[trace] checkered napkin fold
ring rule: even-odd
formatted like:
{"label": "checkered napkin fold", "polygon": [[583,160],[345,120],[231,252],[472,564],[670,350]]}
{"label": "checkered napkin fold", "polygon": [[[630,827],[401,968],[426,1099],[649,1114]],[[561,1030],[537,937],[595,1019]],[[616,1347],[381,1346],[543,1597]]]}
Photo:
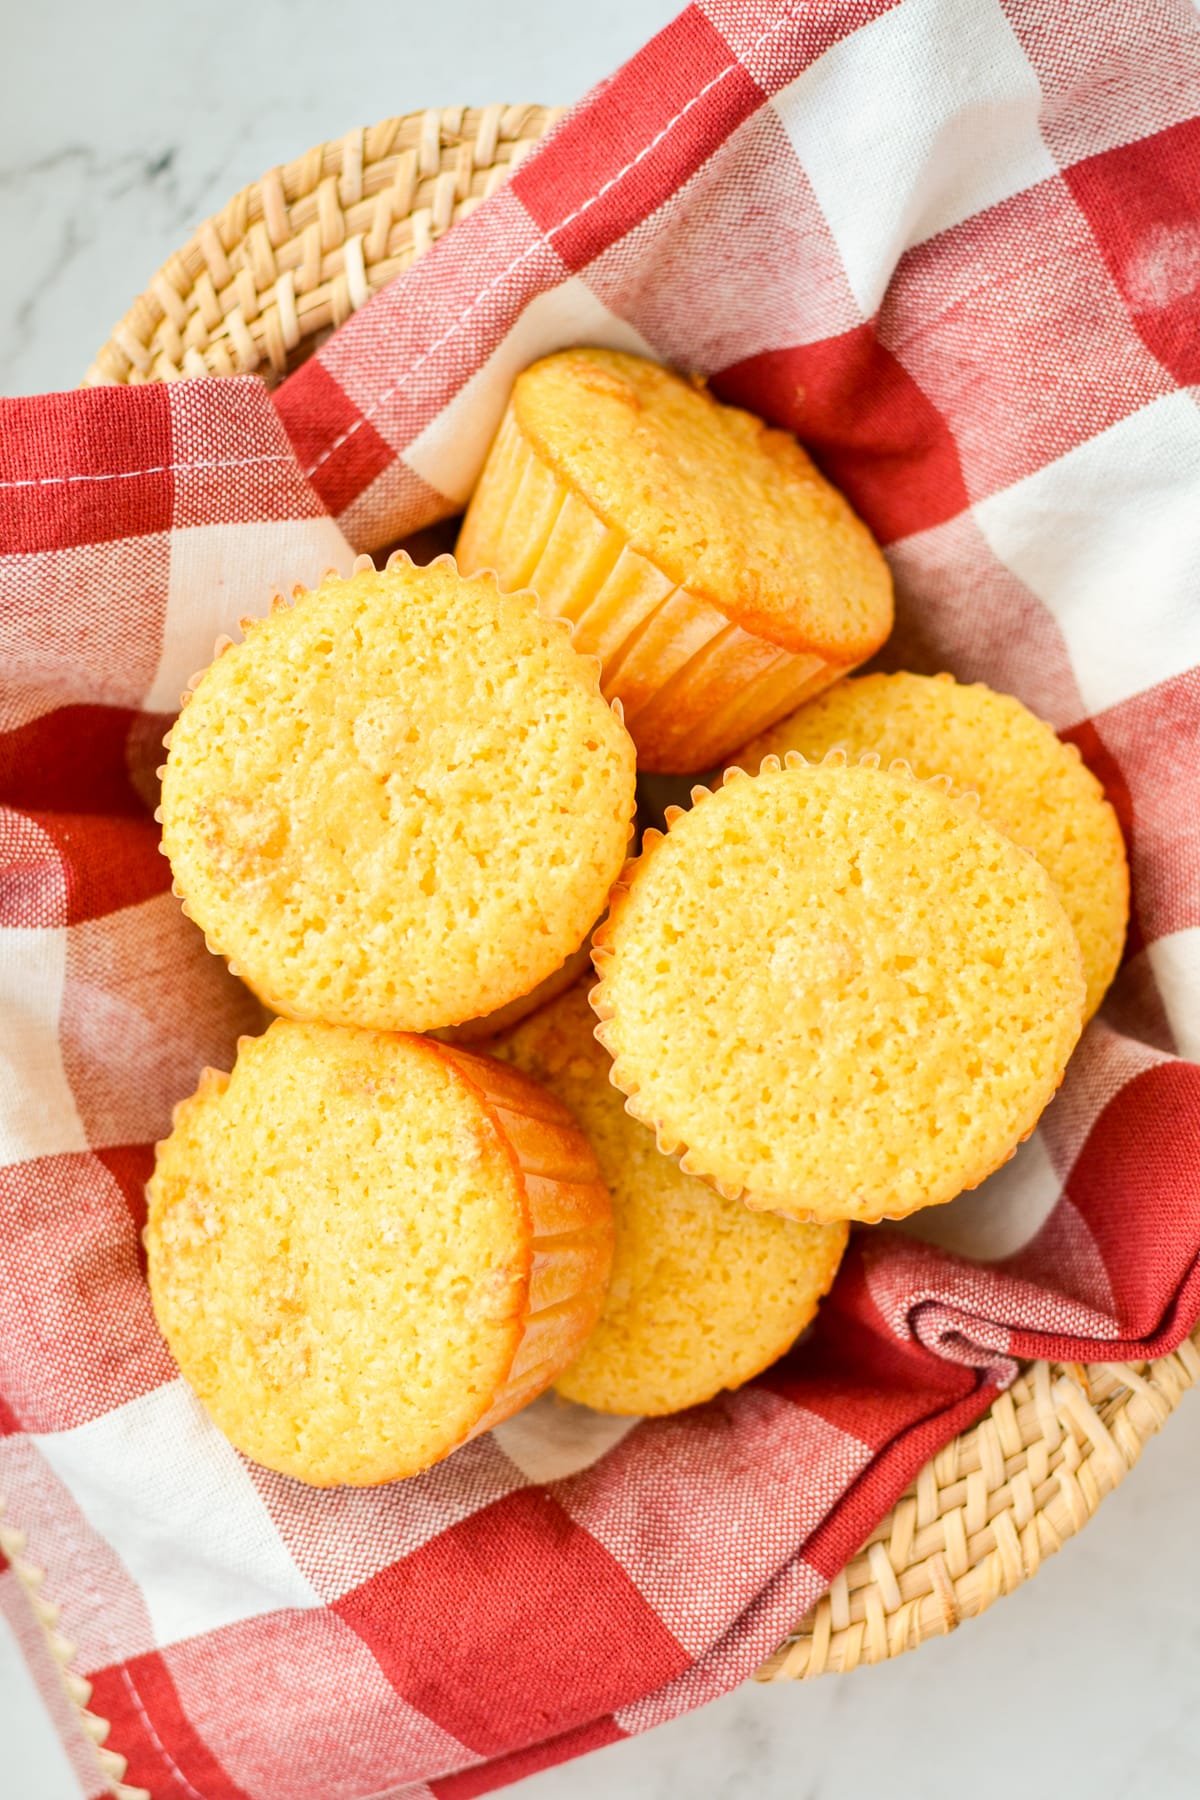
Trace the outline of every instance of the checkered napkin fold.
{"label": "checkered napkin fold", "polygon": [[[1200,925],[1200,405],[1200,19],[1186,0],[862,0],[806,6],[707,0],[688,9],[566,121],[498,194],[338,332],[273,398],[251,379],[84,392],[3,403],[0,480],[3,689],[0,701],[0,1486],[50,1598],[129,1786],[168,1800],[362,1800],[386,1795],[460,1800],[683,1711],[745,1677],[827,1584],[928,1455],[984,1409],[1020,1357],[1133,1359],[1174,1347],[1200,1309]],[[1077,744],[1118,807],[1131,850],[1135,912],[1124,968],[1037,1134],[985,1194],[933,1216],[937,1243],[885,1227],[858,1235],[813,1337],[745,1390],[673,1419],[633,1424],[540,1405],[412,1481],[374,1490],[316,1492],[244,1462],[205,1421],[157,1336],[138,1256],[144,1181],[173,1104],[257,1016],[171,899],[151,813],[161,737],[185,680],[242,613],[262,610],[274,583],[304,582],[462,507],[517,369],[575,341],[633,348],[712,375],[716,392],[796,431],[885,544],[899,592],[894,661],[1012,690]]]}

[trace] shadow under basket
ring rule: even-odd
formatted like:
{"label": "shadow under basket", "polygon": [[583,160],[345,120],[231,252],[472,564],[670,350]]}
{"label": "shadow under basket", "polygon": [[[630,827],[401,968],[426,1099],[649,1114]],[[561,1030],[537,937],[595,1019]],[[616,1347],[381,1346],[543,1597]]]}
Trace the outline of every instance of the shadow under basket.
{"label": "shadow under basket", "polygon": [[[85,377],[86,386],[256,372],[272,386],[310,355],[334,328],[498,186],[559,115],[555,108],[493,105],[397,116],[319,147],[243,190],[166,263],[114,330]],[[1200,1330],[1172,1354],[1146,1364],[1030,1364],[984,1418],[934,1456],[825,1595],[756,1674],[761,1681],[800,1679],[888,1659],[955,1628],[1022,1584],[1094,1514],[1200,1375]]]}

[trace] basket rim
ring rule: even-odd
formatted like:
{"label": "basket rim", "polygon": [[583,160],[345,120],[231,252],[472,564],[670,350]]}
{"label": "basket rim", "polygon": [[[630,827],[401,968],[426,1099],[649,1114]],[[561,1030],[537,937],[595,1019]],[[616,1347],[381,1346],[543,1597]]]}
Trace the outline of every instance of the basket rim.
{"label": "basket rim", "polygon": [[85,387],[257,371],[271,384],[281,379],[317,343],[499,185],[560,117],[563,109],[533,103],[456,106],[399,114],[320,144],[245,185],[166,259],[113,328],[82,379]]}

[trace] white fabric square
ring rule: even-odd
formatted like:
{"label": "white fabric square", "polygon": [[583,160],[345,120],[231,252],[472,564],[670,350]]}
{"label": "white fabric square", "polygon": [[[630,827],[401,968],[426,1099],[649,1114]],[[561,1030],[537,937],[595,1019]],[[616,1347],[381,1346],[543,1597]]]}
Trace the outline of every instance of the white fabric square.
{"label": "white fabric square", "polygon": [[321,1600],[294,1564],[238,1455],[210,1422],[183,1380],[176,1380],[73,1430],[36,1436],[34,1442],[86,1517],[121,1559],[141,1593],[159,1646],[275,1610],[319,1606]]}
{"label": "white fabric square", "polygon": [[640,1421],[639,1417],[605,1415],[548,1393],[491,1431],[492,1439],[529,1482],[546,1483],[566,1478],[591,1466],[623,1439]]}
{"label": "white fabric square", "polygon": [[1042,1228],[1059,1199],[1063,1183],[1052,1162],[1040,1131],[1017,1149],[1015,1156],[973,1191],[965,1192],[950,1203],[922,1211],[900,1225],[906,1233],[952,1253],[984,1262],[1000,1260],[1021,1250]]}
{"label": "white fabric square", "polygon": [[1157,940],[1148,947],[1147,953],[1170,1025],[1178,1053],[1189,1060],[1200,1062],[1200,928],[1193,927],[1172,933]]}
{"label": "white fabric square", "polygon": [[573,276],[552,289],[536,295],[489,358],[404,452],[404,462],[421,478],[453,502],[466,505],[499,424],[515,378],[530,363],[561,348],[581,344],[623,350],[657,359],[657,353],[634,328],[610,312],[585,283]]}
{"label": "white fabric square", "polygon": [[974,506],[975,519],[994,552],[1051,611],[1065,638],[1086,712],[1094,714],[1200,663],[1200,409],[1185,391],[1158,399],[1032,475]]}
{"label": "white fabric square", "polygon": [[141,705],[147,710],[174,713],[188,679],[211,662],[215,640],[223,634],[237,635],[239,617],[264,615],[274,590],[313,585],[330,566],[348,574],[353,557],[340,530],[330,517],[302,520],[251,521],[179,528],[171,535],[169,587],[161,653],[154,679]]}
{"label": "white fabric square", "polygon": [[837,240],[854,296],[868,316],[874,313],[903,250],[1058,172],[1037,128],[1041,93],[1036,75],[995,0],[908,0],[839,41],[773,101]]}
{"label": "white fabric square", "polygon": [[41,1156],[80,1151],[89,1147],[63,1063],[58,1028],[66,970],[67,928],[0,927],[0,1164],[6,1165]]}

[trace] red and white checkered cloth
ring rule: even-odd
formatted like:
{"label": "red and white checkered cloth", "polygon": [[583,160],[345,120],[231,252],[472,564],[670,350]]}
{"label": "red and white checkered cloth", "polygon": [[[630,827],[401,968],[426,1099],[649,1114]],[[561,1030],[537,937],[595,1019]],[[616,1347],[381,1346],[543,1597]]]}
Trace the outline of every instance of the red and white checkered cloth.
{"label": "red and white checkered cloth", "polygon": [[[0,1483],[118,1750],[155,1800],[460,1800],[678,1713],[742,1679],[819,1593],[928,1455],[985,1408],[1019,1356],[1135,1358],[1174,1346],[1200,1310],[1200,983],[1200,117],[1200,19],[1187,0],[911,0],[800,5],[703,0],[594,94],[485,206],[347,325],[275,397],[246,379],[5,402],[0,422],[3,863],[0,879]],[[543,351],[578,341],[630,346],[712,374],[717,391],[797,430],[885,543],[900,593],[893,661],[1012,689],[1077,743],[1119,807],[1132,852],[1135,912],[1126,965],[1037,1135],[984,1193],[929,1217],[936,1244],[887,1228],[859,1235],[813,1338],[746,1390],[672,1420],[630,1424],[542,1403],[418,1479],[378,1490],[314,1492],[244,1462],[209,1425],[173,1368],[153,1324],[137,1249],[151,1145],[203,1062],[225,1063],[256,1012],[177,911],[150,817],[159,739],[185,679],[242,612],[262,609],[269,592],[457,510],[470,489],[514,372]]]}

